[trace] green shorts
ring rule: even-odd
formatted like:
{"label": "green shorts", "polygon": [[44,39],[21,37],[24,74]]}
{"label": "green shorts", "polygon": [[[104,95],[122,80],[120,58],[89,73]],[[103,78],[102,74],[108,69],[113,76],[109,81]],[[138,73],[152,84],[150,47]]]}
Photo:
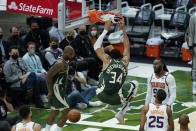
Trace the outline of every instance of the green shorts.
{"label": "green shorts", "polygon": [[67,100],[66,89],[67,88],[63,87],[54,86],[53,89],[53,95],[49,100],[49,105],[50,105],[52,110],[59,110],[61,111],[65,109],[69,108],[69,106]]}
{"label": "green shorts", "polygon": [[133,86],[132,83],[124,83],[122,87],[119,91],[120,92],[117,92],[111,95],[112,94],[108,94],[103,91],[97,94],[98,98],[103,102],[111,105],[116,105],[121,104],[125,102],[129,96],[129,95],[132,91],[133,88],[131,87]]}

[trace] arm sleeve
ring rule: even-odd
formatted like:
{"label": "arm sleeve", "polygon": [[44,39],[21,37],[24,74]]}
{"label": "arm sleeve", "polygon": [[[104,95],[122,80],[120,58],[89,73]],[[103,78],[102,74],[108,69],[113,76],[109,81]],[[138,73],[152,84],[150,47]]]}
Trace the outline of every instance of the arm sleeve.
{"label": "arm sleeve", "polygon": [[152,95],[152,91],[151,82],[150,84],[151,77],[149,77],[147,81],[147,93],[146,97],[145,104],[146,105],[150,104]]}
{"label": "arm sleeve", "polygon": [[104,30],[97,40],[94,45],[94,50],[96,50],[101,47],[103,40],[108,31],[106,30]]}
{"label": "arm sleeve", "polygon": [[167,103],[167,105],[171,105],[170,106],[175,102],[176,98],[176,83],[174,77],[170,74],[169,74],[166,80],[166,81],[168,85],[170,95],[169,99]]}
{"label": "arm sleeve", "polygon": [[51,66],[56,60],[53,55],[49,52],[46,52],[45,57],[47,61],[48,61]]}

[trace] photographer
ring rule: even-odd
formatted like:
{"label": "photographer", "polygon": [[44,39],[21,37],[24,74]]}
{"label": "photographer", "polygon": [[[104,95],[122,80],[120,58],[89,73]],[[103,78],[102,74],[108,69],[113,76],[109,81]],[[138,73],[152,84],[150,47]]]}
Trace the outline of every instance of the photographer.
{"label": "photographer", "polygon": [[0,127],[1,131],[9,131],[11,130],[11,126],[12,126],[18,122],[22,120],[21,119],[20,116],[16,116],[7,118],[7,113],[8,111],[13,112],[14,110],[13,106],[8,102],[7,101],[5,95],[5,90],[2,89],[2,87],[0,87]]}
{"label": "photographer", "polygon": [[98,106],[102,105],[102,102],[98,101],[94,102],[90,102],[90,101],[96,94],[96,86],[91,87],[83,91],[81,89],[81,84],[87,84],[86,79],[82,73],[76,71],[76,62],[72,61],[74,62],[70,62],[69,68],[68,83],[68,91],[67,89],[68,99],[67,97],[69,105],[72,109],[72,107],[76,107],[80,109],[84,109],[88,107],[89,106]]}

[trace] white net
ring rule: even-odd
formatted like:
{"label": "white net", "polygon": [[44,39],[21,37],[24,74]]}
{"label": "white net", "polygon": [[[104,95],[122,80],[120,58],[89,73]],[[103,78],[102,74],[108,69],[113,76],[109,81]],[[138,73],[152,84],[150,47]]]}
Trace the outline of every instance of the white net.
{"label": "white net", "polygon": [[114,23],[119,23],[121,20],[121,18],[111,14],[104,14],[100,16],[100,20],[101,19],[104,21],[110,21]]}

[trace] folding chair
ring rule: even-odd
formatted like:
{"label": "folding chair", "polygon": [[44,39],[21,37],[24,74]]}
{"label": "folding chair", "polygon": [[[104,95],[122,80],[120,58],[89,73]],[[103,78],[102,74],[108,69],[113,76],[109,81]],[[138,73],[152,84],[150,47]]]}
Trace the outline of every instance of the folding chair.
{"label": "folding chair", "polygon": [[178,58],[180,54],[181,50],[182,43],[184,42],[184,38],[186,33],[189,22],[190,17],[188,13],[184,11],[179,10],[179,11],[174,12],[171,17],[167,31],[167,33],[163,33],[162,32],[161,37],[164,41],[164,46],[161,53],[161,56],[174,57]]}

